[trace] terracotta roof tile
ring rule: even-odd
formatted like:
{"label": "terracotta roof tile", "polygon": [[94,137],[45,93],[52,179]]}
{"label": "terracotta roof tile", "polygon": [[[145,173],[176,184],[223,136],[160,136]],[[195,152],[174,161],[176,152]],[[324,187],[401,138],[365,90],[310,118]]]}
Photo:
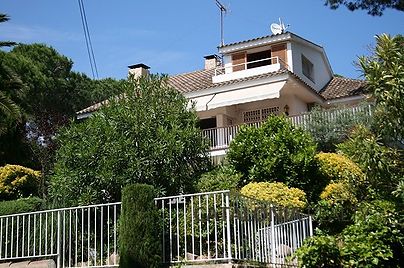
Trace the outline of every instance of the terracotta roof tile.
{"label": "terracotta roof tile", "polygon": [[[176,75],[169,77],[168,83],[177,90],[182,93],[196,92],[205,89],[229,85],[252,80],[271,77],[278,75],[287,73],[292,75],[304,83],[298,76],[286,69],[280,69],[279,71],[257,75],[249,77],[227,81],[220,83],[212,83],[212,77],[214,74],[214,69],[203,70],[182,74]],[[334,77],[320,92],[320,96],[327,100],[359,95],[364,93],[366,83],[361,80],[357,80],[339,77]],[[107,101],[102,101],[104,102],[97,103],[78,112],[77,115],[93,112],[97,110],[103,105],[107,103]],[[306,84],[305,83],[310,89],[311,87]]]}
{"label": "terracotta roof tile", "polygon": [[357,80],[348,78],[340,77],[335,77],[320,91],[320,95],[324,97],[324,99],[328,100],[346,97],[357,96],[366,93],[366,82],[362,80]]}
{"label": "terracotta roof tile", "polygon": [[263,78],[272,77],[281,74],[288,73],[287,69],[280,69],[279,71],[257,75],[238,79],[231,80],[219,83],[212,83],[212,77],[214,74],[214,69],[208,70],[197,71],[190,73],[182,74],[169,77],[169,84],[180,92],[182,93],[186,93],[198,91],[209,88],[218,87],[238,83],[240,82],[253,80]]}

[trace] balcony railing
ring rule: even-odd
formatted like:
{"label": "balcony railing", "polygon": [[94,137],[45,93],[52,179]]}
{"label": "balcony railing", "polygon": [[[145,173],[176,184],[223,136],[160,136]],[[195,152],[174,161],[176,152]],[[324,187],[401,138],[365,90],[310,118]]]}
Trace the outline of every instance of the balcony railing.
{"label": "balcony railing", "polygon": [[[372,107],[371,103],[366,105],[363,105],[340,109],[326,110],[316,114],[310,113],[288,117],[291,121],[294,126],[300,127],[306,130],[309,130],[310,126],[315,120],[320,122],[322,124],[328,124],[339,119],[346,117],[352,117],[353,119],[360,114],[371,118],[372,112]],[[260,127],[264,121],[259,122],[237,125],[207,129],[202,130],[204,136],[207,138],[210,143],[210,147],[211,151],[218,150],[223,150],[228,148],[232,140],[236,137],[240,130],[242,126]]]}
{"label": "balcony railing", "polygon": [[287,68],[288,64],[278,57],[269,57],[271,58],[266,58],[258,60],[245,62],[238,64],[228,64],[215,68],[215,72],[213,78],[212,77],[214,83],[217,83],[240,78],[245,77],[266,73],[277,71],[281,68]]}

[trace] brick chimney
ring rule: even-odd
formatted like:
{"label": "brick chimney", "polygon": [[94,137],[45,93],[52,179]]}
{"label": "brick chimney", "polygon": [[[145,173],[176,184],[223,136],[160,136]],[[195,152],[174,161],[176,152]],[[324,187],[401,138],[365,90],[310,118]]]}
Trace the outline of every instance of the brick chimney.
{"label": "brick chimney", "polygon": [[205,70],[213,69],[220,65],[221,62],[219,56],[214,54],[212,55],[208,55],[204,57],[205,59]]}
{"label": "brick chimney", "polygon": [[142,63],[138,64],[136,64],[128,66],[129,70],[129,75],[134,75],[134,78],[138,78],[142,76],[146,76],[149,75],[149,71],[150,67]]}

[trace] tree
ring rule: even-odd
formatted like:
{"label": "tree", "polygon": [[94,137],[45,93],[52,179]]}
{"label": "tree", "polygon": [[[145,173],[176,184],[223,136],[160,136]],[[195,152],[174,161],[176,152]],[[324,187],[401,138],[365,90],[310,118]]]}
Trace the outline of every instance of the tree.
{"label": "tree", "polygon": [[[0,41],[0,47],[4,47],[7,46],[7,47],[15,45],[15,42],[9,41]],[[2,13],[0,13],[0,23],[6,22],[10,20],[10,19],[6,14]]]}
{"label": "tree", "polygon": [[230,145],[227,155],[228,161],[235,169],[243,175],[242,184],[244,185],[251,181],[258,182],[268,181],[269,182],[284,182],[287,186],[299,188],[305,190],[310,198],[314,192],[323,190],[321,189],[314,189],[313,185],[319,186],[319,183],[312,183],[315,178],[313,174],[313,161],[316,149],[316,145],[310,135],[299,128],[293,127],[290,121],[284,117],[276,116],[271,116],[260,128],[248,127],[243,127]]}
{"label": "tree", "polygon": [[348,9],[352,11],[360,9],[363,10],[367,10],[369,15],[376,16],[381,16],[386,8],[395,9],[395,10],[404,11],[404,1],[400,0],[326,0],[325,4],[329,6],[332,9],[336,9],[343,5],[347,7]]}
{"label": "tree", "polygon": [[365,77],[368,83],[368,87],[376,102],[375,118],[377,131],[390,141],[392,140],[404,145],[404,55],[404,37],[400,35],[393,37],[383,34],[375,37],[377,43],[372,56],[359,58],[359,63],[363,71]]}
{"label": "tree", "polygon": [[76,203],[81,204],[121,200],[121,187],[134,183],[143,183],[152,185],[158,189],[161,194],[178,194],[192,191],[199,176],[202,172],[206,171],[209,164],[207,153],[208,145],[197,125],[198,120],[195,112],[187,108],[187,101],[185,97],[169,86],[165,78],[152,76],[135,80],[131,79],[126,84],[125,93],[117,97],[110,99],[108,104],[99,111],[83,122],[75,122],[61,132],[57,138],[60,145],[57,154],[54,174],[51,179],[50,195],[53,199],[66,205]]}
{"label": "tree", "polygon": [[[17,128],[5,134],[0,141],[0,164],[15,163],[41,169],[43,174],[47,175],[52,167],[54,154],[56,147],[54,140],[57,130],[68,123],[70,119],[75,116],[75,112],[92,104],[118,94],[122,91],[122,81],[110,79],[92,80],[84,74],[78,73],[72,71],[73,62],[52,48],[42,44],[19,44],[9,52],[0,52],[1,63],[9,68],[7,74],[14,73],[24,87],[19,90],[8,90],[7,94],[24,112],[24,116]],[[15,85],[16,83],[11,84],[8,80],[0,79],[1,85]]]}
{"label": "tree", "polygon": [[[5,64],[3,60],[4,52],[0,52],[0,117],[0,135],[1,135],[7,132],[9,128],[14,126],[21,121],[22,114],[20,108],[14,101],[10,96],[10,91],[17,91],[22,88],[22,83],[18,76]],[[6,41],[0,41],[0,47],[12,46],[16,44],[14,42]],[[9,17],[5,14],[0,13],[0,23],[8,21]]]}

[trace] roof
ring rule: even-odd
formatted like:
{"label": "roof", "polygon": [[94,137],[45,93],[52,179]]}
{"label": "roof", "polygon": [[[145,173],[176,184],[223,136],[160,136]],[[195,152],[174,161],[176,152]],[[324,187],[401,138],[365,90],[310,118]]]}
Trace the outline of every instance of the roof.
{"label": "roof", "polygon": [[205,89],[224,86],[252,80],[263,78],[273,77],[278,75],[288,73],[288,69],[280,69],[279,71],[262,74],[243,78],[231,80],[219,83],[213,83],[212,78],[214,75],[214,68],[209,70],[202,70],[184,74],[181,74],[169,77],[169,85],[173,87],[182,93],[186,93],[199,91]]}
{"label": "roof", "polygon": [[359,80],[341,77],[333,77],[333,79],[320,91],[320,95],[324,97],[325,100],[337,99],[346,97],[357,96],[365,93],[366,89],[366,82],[363,80]]}
{"label": "roof", "polygon": [[247,43],[260,40],[276,37],[284,35],[289,35],[293,38],[297,38],[313,45],[319,48],[323,48],[322,46],[317,44],[302,37],[298,35],[288,31],[286,31],[286,32],[278,34],[273,34],[259,37],[241,41],[236,42],[222,45],[218,47],[219,49],[241,44]]}
{"label": "roof", "polygon": [[[292,72],[286,69],[280,69],[279,71],[268,73],[227,81],[220,83],[212,83],[212,77],[214,74],[214,69],[207,70],[201,70],[188,73],[175,75],[170,77],[168,82],[170,86],[182,93],[186,93],[195,92],[206,89],[239,83],[241,82],[255,80],[263,78],[273,77],[282,74],[287,74],[291,75],[300,81],[317,94],[318,93],[297,76]],[[364,93],[365,91],[366,82],[362,80],[358,80],[341,77],[334,77],[318,94],[324,99],[328,100],[341,98],[360,95]],[[82,110],[76,113],[79,115],[93,112],[99,109],[103,105],[108,104],[107,100],[102,102],[97,103]]]}

